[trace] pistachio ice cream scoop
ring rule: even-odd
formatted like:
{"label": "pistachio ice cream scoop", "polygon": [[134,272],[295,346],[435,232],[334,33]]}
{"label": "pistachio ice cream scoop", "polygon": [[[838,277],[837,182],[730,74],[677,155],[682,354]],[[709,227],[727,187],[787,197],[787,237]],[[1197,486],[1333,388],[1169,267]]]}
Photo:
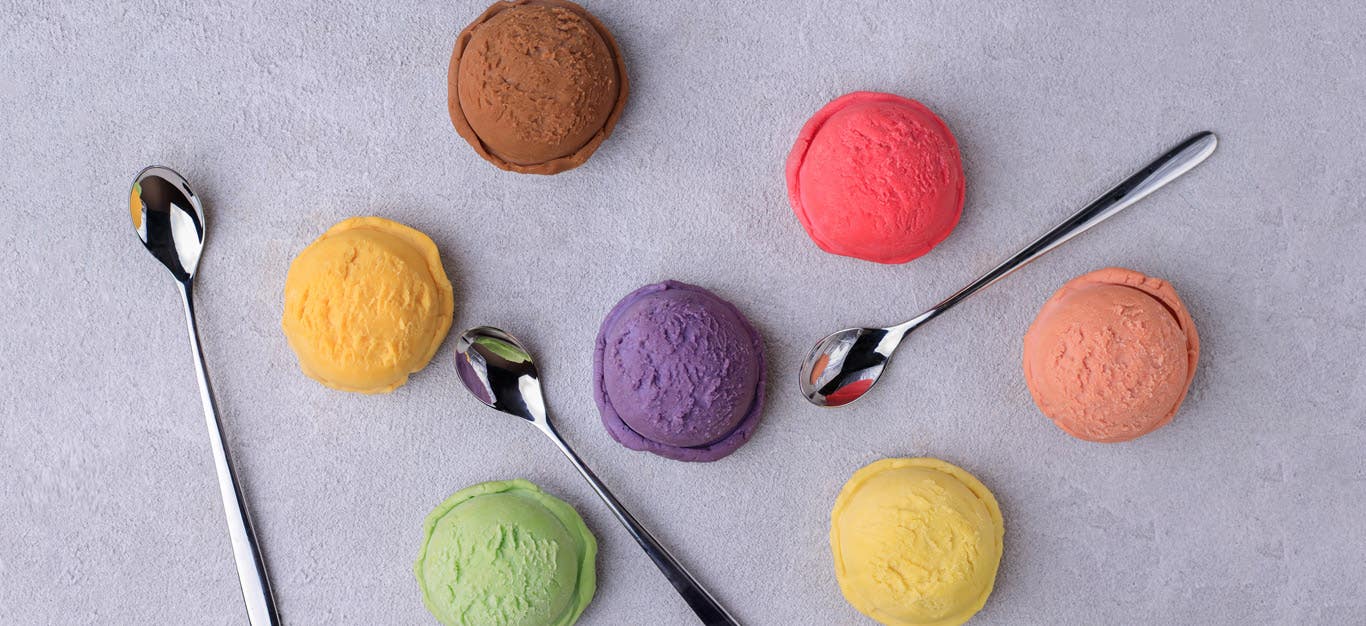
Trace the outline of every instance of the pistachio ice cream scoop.
{"label": "pistachio ice cream scoop", "polygon": [[569,505],[529,482],[521,479],[482,483],[460,490],[436,507],[424,521],[424,540],[414,567],[426,607],[441,623],[450,626],[568,626],[576,622],[596,591],[595,563],[598,543],[577,512]]}

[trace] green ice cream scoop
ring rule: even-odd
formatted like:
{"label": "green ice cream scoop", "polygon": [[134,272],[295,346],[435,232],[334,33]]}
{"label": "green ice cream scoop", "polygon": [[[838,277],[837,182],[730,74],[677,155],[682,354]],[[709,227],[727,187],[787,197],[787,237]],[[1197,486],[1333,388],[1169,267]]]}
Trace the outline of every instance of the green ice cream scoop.
{"label": "green ice cream scoop", "polygon": [[455,492],[424,519],[424,541],[414,567],[427,609],[442,623],[451,626],[568,626],[575,623],[595,594],[597,541],[574,508],[524,479],[480,483]]}

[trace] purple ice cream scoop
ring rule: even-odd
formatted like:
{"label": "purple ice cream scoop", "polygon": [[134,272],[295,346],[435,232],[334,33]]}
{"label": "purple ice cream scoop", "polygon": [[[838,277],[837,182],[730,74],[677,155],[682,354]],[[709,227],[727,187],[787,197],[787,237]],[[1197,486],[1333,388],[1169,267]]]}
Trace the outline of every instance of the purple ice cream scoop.
{"label": "purple ice cream scoop", "polygon": [[764,401],[765,367],[762,338],[735,306],[701,287],[673,281],[644,286],[624,297],[609,313],[599,331],[594,358],[594,396],[609,434],[626,447],[684,461],[714,461],[732,453],[749,439],[761,419]]}

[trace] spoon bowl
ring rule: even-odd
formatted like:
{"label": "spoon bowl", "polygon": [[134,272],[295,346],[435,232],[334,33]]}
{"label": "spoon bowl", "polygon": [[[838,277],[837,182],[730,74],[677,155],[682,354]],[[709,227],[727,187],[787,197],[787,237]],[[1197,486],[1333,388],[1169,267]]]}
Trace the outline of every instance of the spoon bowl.
{"label": "spoon bowl", "polygon": [[130,212],[135,231],[147,250],[170,271],[177,280],[183,283],[191,280],[195,273],[203,250],[205,235],[204,213],[198,196],[194,194],[186,180],[173,170],[162,166],[152,166],[143,169],[136,177],[130,195]]}
{"label": "spoon bowl", "polygon": [[799,386],[802,393],[813,404],[832,407],[848,404],[858,399],[876,383],[903,335],[886,328],[850,328],[835,332],[820,340],[808,355],[802,365]]}
{"label": "spoon bowl", "polygon": [[546,423],[546,412],[538,372],[530,356],[515,337],[499,329],[485,326],[467,330],[456,341],[456,370],[463,384],[479,401],[492,408],[537,424]]}

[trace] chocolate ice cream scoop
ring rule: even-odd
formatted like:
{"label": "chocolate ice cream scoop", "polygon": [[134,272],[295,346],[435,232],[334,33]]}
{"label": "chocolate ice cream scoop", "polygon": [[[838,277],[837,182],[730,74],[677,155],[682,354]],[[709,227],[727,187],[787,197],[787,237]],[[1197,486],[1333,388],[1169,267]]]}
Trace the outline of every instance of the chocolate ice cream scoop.
{"label": "chocolate ice cream scoop", "polygon": [[563,0],[515,0],[498,2],[462,31],[456,42],[448,74],[448,107],[456,129],[482,157],[500,168],[521,173],[554,174],[582,165],[610,134],[624,106],[628,90],[626,74],[616,42],[603,24],[579,5]]}

